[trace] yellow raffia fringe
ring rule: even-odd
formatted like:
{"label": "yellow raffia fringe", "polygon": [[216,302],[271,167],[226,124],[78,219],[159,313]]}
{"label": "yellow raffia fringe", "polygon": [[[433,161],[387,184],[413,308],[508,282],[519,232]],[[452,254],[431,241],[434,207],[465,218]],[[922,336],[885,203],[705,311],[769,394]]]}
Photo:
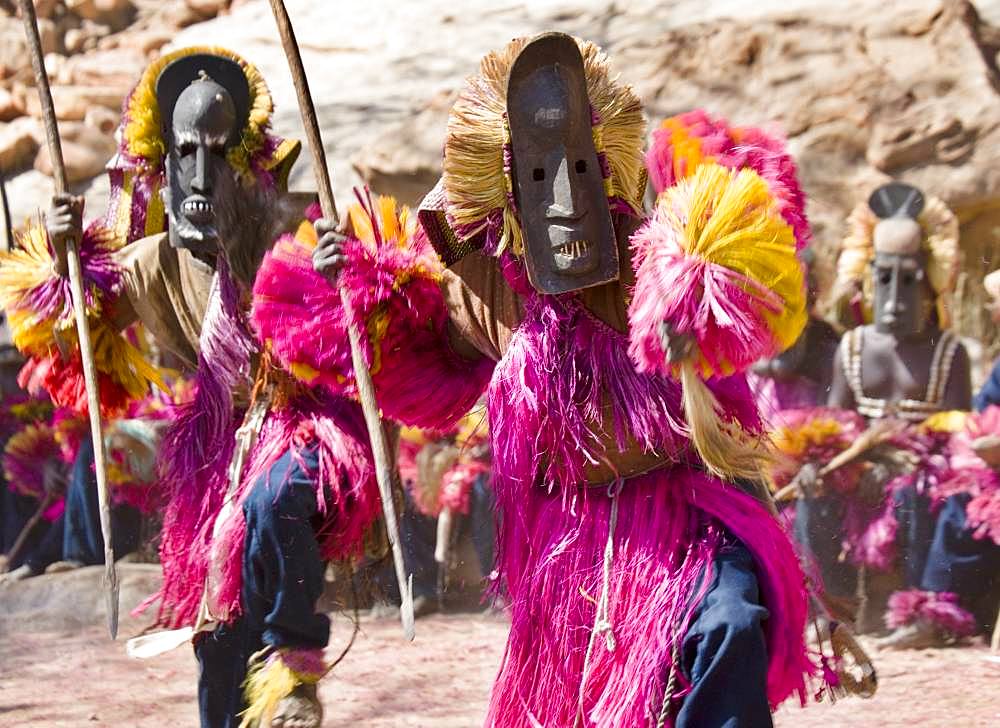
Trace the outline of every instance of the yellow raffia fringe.
{"label": "yellow raffia fringe", "polygon": [[756,438],[742,430],[738,423],[721,421],[718,401],[697,372],[694,363],[690,360],[683,363],[680,368],[680,377],[683,393],[683,406],[692,444],[711,475],[730,480],[742,479],[757,482],[765,482],[775,458],[764,439]]}
{"label": "yellow raffia fringe", "polygon": [[[771,337],[782,350],[796,341],[807,321],[805,290],[802,267],[797,257],[793,231],[780,216],[765,181],[752,170],[733,171],[713,163],[701,165],[690,177],[665,192],[658,204],[669,214],[686,214],[680,244],[687,254],[736,272],[743,277],[740,286],[756,297],[773,294],[780,305],[761,309]],[[735,370],[731,362],[721,362],[722,371],[715,371],[701,351],[697,351],[679,367],[683,392],[683,403],[692,443],[709,471],[718,477],[763,482],[774,460],[773,451],[766,441],[743,431],[737,422],[722,422],[719,403],[701,377],[730,374]]]}
{"label": "yellow raffia fringe", "polygon": [[920,429],[929,432],[954,433],[964,430],[966,425],[969,414],[968,412],[956,410],[951,410],[933,414],[923,421],[920,425]]}
{"label": "yellow raffia fringe", "polygon": [[[923,231],[922,249],[926,254],[926,269],[928,280],[936,298],[935,303],[941,328],[948,328],[951,320],[950,306],[961,264],[961,250],[959,244],[959,224],[957,216],[938,197],[928,196],[918,221]],[[853,325],[845,311],[851,298],[861,293],[865,322],[871,322],[874,289],[870,266],[875,257],[874,242],[874,230],[879,220],[865,201],[858,204],[847,219],[848,233],[842,243],[837,263],[837,270],[830,301],[845,325]]]}
{"label": "yellow raffia fringe", "polygon": [[797,428],[781,427],[772,436],[775,448],[782,454],[797,458],[801,456],[811,447],[820,445],[842,434],[842,426],[833,418],[815,418]]}
{"label": "yellow raffia fringe", "polygon": [[[734,271],[747,278],[740,287],[758,297],[762,290],[772,292],[781,303],[776,309],[761,307],[769,334],[783,351],[795,343],[807,323],[806,298],[803,269],[797,257],[794,233],[778,212],[766,182],[752,170],[746,169],[736,172],[710,162],[699,167],[692,176],[664,192],[659,203],[667,210],[683,210],[687,218],[680,244],[687,254]],[[697,352],[698,366],[704,376],[733,374],[732,364],[723,361],[723,371],[714,371],[702,354]]]}
{"label": "yellow raffia fringe", "polygon": [[[508,249],[519,255],[523,252],[523,235],[518,217],[509,200],[511,181],[504,169],[504,147],[509,141],[509,131],[505,120],[507,80],[512,63],[531,38],[517,38],[500,50],[490,53],[481,61],[479,74],[468,79],[449,117],[443,166],[443,181],[448,203],[448,212],[454,224],[460,226],[473,225],[473,235],[480,230],[490,212],[501,209],[503,222],[498,252]],[[641,209],[645,183],[642,149],[645,132],[645,123],[639,98],[629,86],[621,85],[611,73],[607,57],[595,44],[577,39],[583,60],[589,100],[601,122],[592,129],[596,151],[605,154],[611,169],[611,178],[605,183],[609,196],[620,197],[635,208]]]}
{"label": "yellow raffia fringe", "polygon": [[90,329],[95,362],[98,371],[106,373],[123,386],[131,399],[138,399],[148,395],[151,384],[166,392],[167,387],[159,370],[146,359],[142,352],[128,341],[105,320],[91,320]]}
{"label": "yellow raffia fringe", "polygon": [[[131,155],[142,159],[151,170],[159,168],[166,150],[161,128],[161,116],[155,93],[156,83],[163,70],[174,60],[199,53],[218,55],[229,59],[240,65],[247,79],[250,91],[250,111],[246,125],[242,131],[240,143],[233,146],[226,155],[230,165],[246,178],[250,174],[249,161],[253,154],[261,148],[265,139],[265,131],[270,121],[273,105],[270,93],[263,78],[255,67],[233,51],[215,46],[193,46],[165,54],[149,65],[128,100],[126,112],[128,120],[124,132],[127,148]],[[278,149],[286,154],[288,150]]]}
{"label": "yellow raffia fringe", "polygon": [[[21,351],[29,355],[43,356],[56,345],[54,331],[71,331],[75,325],[73,311],[69,307],[61,317],[44,317],[34,310],[32,295],[42,285],[58,276],[48,240],[47,232],[41,220],[36,220],[16,236],[16,245],[8,252],[0,251],[0,307],[6,310],[13,343]],[[118,239],[108,231],[96,232],[96,244],[109,251],[116,249]],[[103,313],[102,300],[92,288],[94,304],[88,308],[88,315],[99,318]]]}
{"label": "yellow raffia fringe", "polygon": [[281,700],[290,695],[299,684],[312,684],[318,682],[321,676],[298,673],[292,670],[280,659],[260,660],[250,667],[244,686],[247,708],[242,714],[241,728],[256,728],[269,725]]}
{"label": "yellow raffia fringe", "polygon": [[47,231],[40,221],[33,221],[24,231],[17,236],[16,245],[8,252],[0,252],[0,304],[5,309],[23,306],[28,293],[56,275],[55,262],[49,250]]}

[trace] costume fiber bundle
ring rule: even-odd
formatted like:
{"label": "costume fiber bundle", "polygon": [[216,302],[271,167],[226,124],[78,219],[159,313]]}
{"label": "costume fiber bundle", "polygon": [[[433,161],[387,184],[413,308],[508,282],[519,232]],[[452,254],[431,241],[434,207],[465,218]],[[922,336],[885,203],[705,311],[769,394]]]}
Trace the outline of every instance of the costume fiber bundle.
{"label": "costume fiber bundle", "polygon": [[[759,479],[766,457],[765,451],[734,422],[723,422],[703,379],[745,371],[754,361],[776,355],[795,342],[807,322],[804,279],[792,228],[784,221],[765,181],[751,169],[733,171],[714,163],[701,165],[688,177],[662,193],[651,219],[632,236],[633,264],[636,270],[635,295],[629,310],[631,326],[630,353],[640,371],[679,375],[683,386],[685,411],[692,441],[711,472],[730,478]],[[666,360],[663,341],[666,326],[671,337],[690,337],[693,350],[675,366]]]}
{"label": "costume fiber bundle", "polygon": [[[413,426],[449,430],[475,403],[493,367],[487,362],[466,363],[455,355],[443,353],[438,343],[446,334],[447,313],[439,290],[440,262],[405,207],[398,209],[392,198],[358,198],[363,203],[348,210],[355,235],[346,242],[345,253],[349,260],[337,284],[348,289],[359,329],[367,333],[364,352],[377,391],[393,398],[391,404],[380,399],[380,405],[391,407],[395,417]],[[350,396],[354,394],[353,368],[344,312],[338,290],[312,268],[311,254],[318,241],[312,224],[304,223],[293,236],[283,236],[265,258],[255,282],[252,322],[262,341],[281,366],[307,385]],[[452,383],[447,389],[436,386],[443,379]]]}

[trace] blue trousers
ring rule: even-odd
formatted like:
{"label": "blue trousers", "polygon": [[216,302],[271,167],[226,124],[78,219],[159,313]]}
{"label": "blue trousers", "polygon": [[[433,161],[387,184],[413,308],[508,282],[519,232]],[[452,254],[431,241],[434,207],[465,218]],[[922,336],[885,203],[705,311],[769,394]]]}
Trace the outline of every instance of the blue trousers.
{"label": "blue trousers", "polygon": [[933,533],[919,584],[922,590],[941,592],[952,592],[959,595],[963,604],[976,614],[981,627],[985,628],[996,616],[996,592],[1000,586],[1000,547],[991,540],[973,538],[966,521],[966,506],[971,497],[963,494],[950,497],[944,503],[935,520]]}
{"label": "blue trousers", "polygon": [[[79,562],[85,565],[98,565],[104,563],[104,542],[100,524],[100,512],[94,461],[95,457],[92,438],[88,437],[83,440],[74,463],[67,492],[62,545],[62,559]],[[119,505],[112,508],[112,524],[113,552],[116,559],[139,548],[141,515],[136,508],[126,505]]]}
{"label": "blue trousers", "polygon": [[266,645],[276,647],[321,648],[327,645],[330,628],[329,617],[314,610],[324,588],[324,565],[315,533],[319,515],[313,474],[318,470],[318,458],[314,449],[298,453],[298,462],[291,452],[286,453],[253,486],[243,505],[246,526],[242,570],[242,616],[230,624],[222,625],[196,639],[195,651],[200,667],[198,694],[201,728],[236,728],[240,721],[238,716],[245,708],[242,685],[246,677],[248,658]]}
{"label": "blue trousers", "polygon": [[797,499],[795,507],[794,536],[807,560],[815,563],[821,576],[825,592],[834,597],[849,598],[855,596],[857,580],[857,567],[845,560],[841,560],[842,543],[843,501],[837,496],[825,495],[821,496],[807,496]]}
{"label": "blue trousers", "polygon": [[693,689],[683,700],[675,719],[675,728],[769,728],[772,722],[766,687],[768,660],[763,624],[768,617],[768,610],[761,603],[752,554],[740,543],[736,541],[722,549],[715,560],[711,586],[695,612],[682,644],[681,666]]}
{"label": "blue trousers", "polygon": [[[400,520],[400,539],[407,572],[413,575],[413,596],[438,599],[438,565],[434,558],[437,533],[437,520],[422,514],[417,510],[408,489],[404,488],[404,510]],[[476,552],[481,574],[485,577],[492,571],[494,563],[495,533],[494,522],[494,498],[488,474],[483,472],[476,480],[470,494],[470,508],[468,517],[462,520],[462,529],[468,529]],[[376,582],[390,600],[399,602],[398,587],[391,562],[376,576]]]}

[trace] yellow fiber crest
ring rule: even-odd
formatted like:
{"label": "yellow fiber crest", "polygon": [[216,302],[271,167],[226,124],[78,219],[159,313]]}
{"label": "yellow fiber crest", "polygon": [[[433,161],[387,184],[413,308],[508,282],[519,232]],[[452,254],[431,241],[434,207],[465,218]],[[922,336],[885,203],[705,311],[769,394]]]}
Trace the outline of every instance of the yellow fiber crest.
{"label": "yellow fiber crest", "polygon": [[[784,349],[794,344],[807,322],[806,295],[802,265],[796,256],[796,242],[792,228],[782,218],[765,180],[749,168],[735,171],[714,163],[702,164],[691,176],[664,192],[658,204],[661,213],[675,218],[674,227],[683,230],[679,243],[686,253],[736,273],[734,280],[758,302],[758,308],[768,326],[768,334]],[[703,372],[724,374],[729,372]]]}

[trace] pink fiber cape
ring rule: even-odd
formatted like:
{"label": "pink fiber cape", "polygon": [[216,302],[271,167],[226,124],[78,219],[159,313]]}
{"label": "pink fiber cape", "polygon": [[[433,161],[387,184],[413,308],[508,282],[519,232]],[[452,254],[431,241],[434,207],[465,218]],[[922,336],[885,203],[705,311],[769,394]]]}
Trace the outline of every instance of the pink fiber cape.
{"label": "pink fiber cape", "polygon": [[[662,698],[663,680],[669,666],[671,636],[681,635],[698,601],[697,586],[727,533],[745,543],[757,562],[763,600],[771,614],[766,627],[769,661],[768,698],[775,705],[794,693],[804,696],[806,679],[813,671],[804,642],[806,598],[803,576],[789,538],[766,510],[738,489],[694,472],[699,465],[689,446],[677,382],[661,375],[639,373],[628,354],[628,338],[591,315],[575,296],[533,296],[519,262],[507,256],[500,261],[509,285],[524,298],[525,316],[500,362],[466,362],[453,355],[447,340],[447,308],[439,290],[428,286],[406,306],[391,303],[385,327],[411,322],[401,333],[385,333],[376,384],[383,413],[412,425],[445,431],[475,401],[492,371],[487,397],[501,529],[497,555],[497,588],[510,592],[513,618],[506,656],[494,687],[488,725],[571,727],[581,681],[583,655],[593,626],[609,518],[607,490],[583,488],[588,464],[617,461],[617,452],[634,442],[660,455],[663,468],[623,483],[608,596],[618,649],[610,656],[597,647],[584,701],[592,725],[638,727],[649,723],[650,707]],[[333,388],[342,386],[345,355],[342,341],[314,336],[309,344],[324,349],[308,353],[288,335],[277,345],[283,325],[271,324],[259,305],[275,302],[307,320],[336,313],[337,301],[305,305],[283,281],[307,281],[313,270],[304,249],[278,260],[284,267],[256,290],[255,325],[289,367],[306,356],[316,379]],[[361,320],[371,328],[380,296],[390,294],[389,285],[362,282],[397,281],[396,251],[378,252],[353,244],[341,281],[350,281]],[[725,418],[734,419],[751,432],[761,426],[744,377],[709,380]]]}
{"label": "pink fiber cape", "polygon": [[896,628],[924,620],[937,627],[947,635],[954,637],[963,637],[973,635],[977,629],[975,617],[961,606],[957,595],[953,593],[924,591],[914,589],[895,592],[889,599],[885,620],[888,627]]}
{"label": "pink fiber cape", "polygon": [[161,591],[139,608],[161,599],[158,622],[170,628],[195,622],[207,578],[211,575],[210,600],[214,617],[225,620],[240,614],[241,568],[245,526],[241,505],[254,486],[284,453],[312,446],[319,450],[319,472],[313,473],[319,510],[324,519],[317,534],[323,558],[343,558],[361,553],[364,535],[378,514],[379,504],[371,454],[360,406],[342,396],[324,393],[294,396],[290,401],[279,401],[267,415],[234,494],[235,509],[214,540],[215,523],[229,487],[228,470],[243,412],[233,401],[232,390],[249,385],[251,355],[259,348],[242,308],[239,292],[222,259],[203,324],[194,401],[181,405],[161,447],[160,467],[169,498],[165,514],[160,554],[164,575]]}
{"label": "pink fiber cape", "polygon": [[[358,327],[370,334],[365,353],[381,405],[390,416],[411,425],[441,431],[450,429],[476,402],[492,372],[492,363],[485,359],[469,362],[453,353],[447,343],[447,313],[439,286],[440,263],[422,230],[403,240],[381,240],[373,247],[353,238],[346,243],[347,262],[337,283],[349,291]],[[309,244],[290,235],[283,237],[265,259],[254,286],[253,327],[284,368],[310,386],[320,385],[334,393],[354,393],[353,369],[344,313],[339,294],[313,267]]]}
{"label": "pink fiber cape", "polygon": [[[607,487],[587,488],[584,474],[587,463],[613,462],[629,437],[663,456],[663,463],[692,461],[681,414],[678,383],[665,377],[638,372],[628,356],[626,337],[589,314],[574,296],[538,296],[524,288],[519,265],[508,259],[505,272],[511,285],[524,294],[525,317],[496,369],[487,394],[494,459],[494,483],[500,515],[496,588],[506,588],[511,601],[512,625],[505,656],[493,690],[487,724],[506,728],[574,725],[587,647],[594,622],[610,516]],[[763,600],[771,614],[766,626],[769,661],[768,698],[775,706],[794,692],[804,698],[806,676],[813,672],[802,637],[807,610],[804,576],[788,536],[761,505],[735,488],[678,463],[622,483],[610,578],[610,616],[617,648],[609,653],[598,637],[583,693],[586,726],[653,726],[661,702],[674,639],[681,639],[702,594],[697,592],[727,531],[745,543],[757,562]],[[710,381],[726,414],[752,430],[760,427],[744,379],[735,377]],[[597,434],[593,422],[611,415],[613,439]]]}

